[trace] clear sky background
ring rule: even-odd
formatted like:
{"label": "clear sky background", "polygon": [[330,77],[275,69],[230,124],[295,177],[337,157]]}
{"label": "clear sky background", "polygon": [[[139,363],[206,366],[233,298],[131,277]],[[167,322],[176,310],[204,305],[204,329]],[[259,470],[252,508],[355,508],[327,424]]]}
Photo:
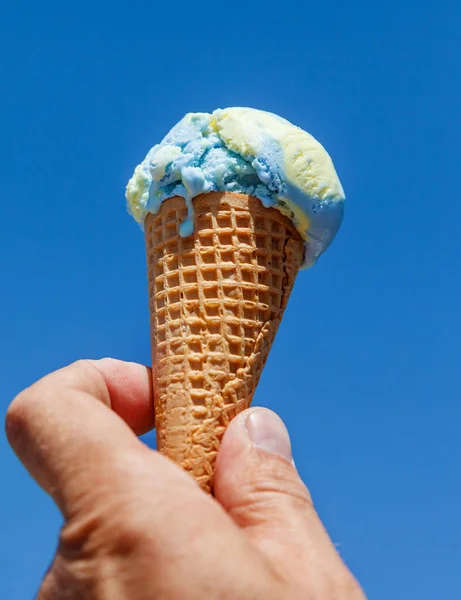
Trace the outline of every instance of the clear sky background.
{"label": "clear sky background", "polygon": [[[3,0],[0,6],[1,215],[0,220],[0,409],[3,415],[13,395],[44,374],[79,358],[109,356],[150,363],[143,235],[125,211],[124,189],[135,165],[185,112],[240,105],[272,110],[311,132],[331,153],[347,195],[345,220],[335,243],[314,268],[300,274],[254,402],[275,409],[285,420],[291,433],[296,463],[310,489],[330,534],[370,597],[376,600],[460,598],[461,590],[460,298],[461,140],[461,5],[458,0],[331,1],[238,2],[77,2]],[[21,467],[1,434],[0,439],[0,599],[31,600],[53,553],[61,520],[57,510]]]}

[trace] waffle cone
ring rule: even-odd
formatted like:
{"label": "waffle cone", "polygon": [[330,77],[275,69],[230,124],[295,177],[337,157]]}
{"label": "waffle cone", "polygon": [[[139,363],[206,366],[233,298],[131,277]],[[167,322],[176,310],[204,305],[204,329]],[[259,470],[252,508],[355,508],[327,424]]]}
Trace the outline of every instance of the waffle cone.
{"label": "waffle cone", "polygon": [[187,238],[179,237],[179,226],[187,216],[184,198],[176,197],[166,200],[157,214],[148,214],[145,223],[146,253],[147,257],[155,413],[158,449],[188,471],[207,492],[212,490],[214,463],[225,428],[235,415],[249,406],[286,306],[294,281],[303,259],[303,242],[290,220],[275,209],[264,207],[258,199],[247,195],[230,193],[208,193],[194,198],[194,233]]}

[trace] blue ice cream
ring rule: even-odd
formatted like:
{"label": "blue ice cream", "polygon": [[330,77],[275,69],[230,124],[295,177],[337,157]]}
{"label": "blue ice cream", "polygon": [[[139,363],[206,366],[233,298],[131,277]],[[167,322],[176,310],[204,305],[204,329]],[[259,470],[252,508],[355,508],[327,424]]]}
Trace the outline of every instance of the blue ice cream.
{"label": "blue ice cream", "polygon": [[148,212],[157,213],[163,201],[174,196],[184,196],[188,212],[187,219],[180,225],[180,236],[187,237],[193,233],[193,198],[200,194],[215,191],[225,191],[247,194],[259,198],[265,207],[274,207],[291,219],[305,242],[304,266],[311,266],[329,245],[341,224],[344,208],[344,192],[328,153],[311,135],[275,114],[248,108],[229,108],[208,113],[189,113],[167,134],[160,144],[155,145],[136,169],[127,186],[126,195],[129,212],[142,224]]}

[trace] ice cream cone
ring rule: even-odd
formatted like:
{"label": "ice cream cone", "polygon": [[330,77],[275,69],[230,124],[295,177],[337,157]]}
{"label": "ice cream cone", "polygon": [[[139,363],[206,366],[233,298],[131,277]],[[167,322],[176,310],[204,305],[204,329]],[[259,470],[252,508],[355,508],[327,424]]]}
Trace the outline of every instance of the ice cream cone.
{"label": "ice cream cone", "polygon": [[179,236],[179,227],[188,214],[183,197],[174,197],[164,201],[156,214],[149,213],[145,220],[146,251],[148,272],[155,411],[158,450],[179,464],[192,475],[204,490],[212,492],[214,463],[226,426],[235,415],[249,406],[286,306],[295,278],[303,260],[303,241],[291,221],[274,208],[267,208],[255,197],[230,192],[211,192],[194,198],[194,232],[188,237]]}

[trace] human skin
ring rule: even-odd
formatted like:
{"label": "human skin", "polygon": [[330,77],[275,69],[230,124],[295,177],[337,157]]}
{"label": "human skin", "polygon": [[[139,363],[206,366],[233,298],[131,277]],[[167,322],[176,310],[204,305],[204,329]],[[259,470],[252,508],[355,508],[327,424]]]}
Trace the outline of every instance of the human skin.
{"label": "human skin", "polygon": [[151,430],[154,422],[150,368],[107,358],[98,361],[82,360],[44,377],[16,397],[7,411],[6,430],[11,446],[37,483],[54,499],[64,518],[55,557],[41,584],[37,600],[363,600],[365,596],[334,548],[314,508],[311,497],[292,463],[289,434],[279,417],[267,409],[252,408],[237,416],[231,423],[223,439],[216,466],[214,498],[204,493],[191,477],[165,457],[145,446],[136,436]]}

